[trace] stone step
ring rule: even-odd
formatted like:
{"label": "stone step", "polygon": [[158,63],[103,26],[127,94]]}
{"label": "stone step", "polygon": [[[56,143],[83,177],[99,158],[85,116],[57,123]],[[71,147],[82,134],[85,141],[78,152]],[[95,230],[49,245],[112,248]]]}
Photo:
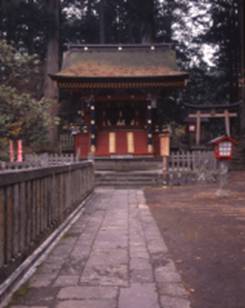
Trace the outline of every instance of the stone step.
{"label": "stone step", "polygon": [[122,179],[96,179],[96,182],[103,183],[101,182],[105,183],[103,182],[110,183],[155,183],[159,181],[160,181],[161,178],[153,178],[155,179],[151,178],[153,179],[147,179],[143,180],[139,179],[129,179],[131,180],[126,179],[120,180]]}
{"label": "stone step", "polygon": [[148,187],[157,187],[161,185],[162,184],[142,183],[138,183],[120,184],[122,183],[118,184],[100,183],[95,185],[97,186],[96,187],[104,188],[103,187],[118,189],[126,189],[143,188],[141,189]]}
{"label": "stone step", "polygon": [[161,174],[158,170],[158,172],[111,172],[98,172],[98,171],[94,174],[96,174],[96,184],[99,186],[122,186],[126,187],[133,186],[133,187],[138,186],[142,187],[143,186],[155,186],[160,184],[161,182]]}
{"label": "stone step", "polygon": [[116,177],[97,177],[98,180],[111,181],[139,181],[148,181],[150,180],[160,178],[158,177],[141,177],[143,178],[137,177],[139,178],[135,177],[118,177],[114,176]]}
{"label": "stone step", "polygon": [[103,187],[105,186],[110,187],[122,187],[120,188],[127,187],[132,187],[130,188],[137,187],[154,187],[162,185],[160,184],[162,183],[148,182],[136,182],[132,183],[130,182],[126,183],[116,182],[96,182],[96,186]]}
{"label": "stone step", "polygon": [[139,157],[135,158],[126,157],[122,158],[116,157],[118,158],[102,159],[95,159],[95,166],[96,184],[99,186],[127,187],[135,187],[156,186],[161,184],[161,175],[162,163],[161,159],[156,159],[152,157]]}
{"label": "stone step", "polygon": [[115,171],[119,172],[134,171],[140,171],[150,170],[161,169],[162,165],[161,159],[149,158],[145,157],[147,158],[136,158],[112,159],[96,159],[95,162],[95,170],[98,171]]}
{"label": "stone step", "polygon": [[110,181],[122,181],[120,182],[125,181],[142,181],[142,182],[146,181],[150,181],[160,178],[160,176],[148,177],[120,177],[122,178],[118,177],[114,176],[115,177],[97,177],[95,178],[99,180]]}
{"label": "stone step", "polygon": [[96,173],[96,177],[99,178],[110,179],[114,178],[112,179],[140,179],[155,178],[161,176],[161,174],[160,173],[152,174],[141,174],[143,175],[135,174],[127,174],[123,175],[119,174],[107,174],[103,175],[99,174]]}

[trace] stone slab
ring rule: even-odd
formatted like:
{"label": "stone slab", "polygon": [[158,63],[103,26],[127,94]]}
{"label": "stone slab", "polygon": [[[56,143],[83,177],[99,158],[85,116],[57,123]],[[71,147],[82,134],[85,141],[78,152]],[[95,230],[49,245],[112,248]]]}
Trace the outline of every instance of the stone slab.
{"label": "stone slab", "polygon": [[84,300],[86,301],[79,300],[75,301],[63,301],[57,304],[56,307],[57,308],[116,308],[116,301],[112,300]]}
{"label": "stone slab", "polygon": [[34,275],[32,279],[29,282],[29,286],[32,288],[37,288],[46,287],[50,286],[57,276],[57,273],[51,275],[47,274],[38,274]]}
{"label": "stone slab", "polygon": [[170,282],[181,283],[181,277],[176,271],[168,270],[168,267],[160,267],[155,270],[155,275],[156,281],[160,283],[163,282]]}
{"label": "stone slab", "polygon": [[13,306],[8,306],[11,308],[48,308],[48,306],[22,306],[24,305],[18,306],[20,305],[16,306],[17,305]]}
{"label": "stone slab", "polygon": [[79,276],[77,275],[70,276],[66,275],[62,275],[58,276],[58,277],[54,283],[54,287],[59,287],[74,286],[78,285],[79,280]]}
{"label": "stone slab", "polygon": [[84,214],[60,242],[31,280],[29,284],[30,288],[26,294],[13,303],[12,308],[25,308],[29,307],[36,308],[63,308],[190,308],[187,292],[184,288],[174,263],[168,254],[168,250],[146,203],[143,190],[100,190],[95,192],[93,204],[89,204]]}
{"label": "stone slab", "polygon": [[89,299],[114,299],[117,297],[118,293],[118,289],[113,287],[89,287],[85,286],[83,287],[69,287],[61,289],[57,296],[58,299],[63,299],[61,300],[70,299],[82,299],[80,300]]}
{"label": "stone slab", "polygon": [[162,307],[163,308],[191,308],[190,302],[186,299],[176,297],[166,296],[161,296],[160,300]]}
{"label": "stone slab", "polygon": [[183,288],[182,284],[173,282],[160,282],[162,283],[158,283],[158,290],[160,295],[168,295],[174,297],[187,297],[188,295],[187,291]]}
{"label": "stone slab", "polygon": [[92,265],[84,271],[84,272],[80,281],[80,283],[84,285],[85,284],[92,286],[116,286],[127,287],[128,285],[128,267],[125,263],[125,265],[121,265],[113,266],[110,265],[101,267],[100,265]]}
{"label": "stone slab", "polygon": [[119,302],[119,308],[160,308],[160,307],[158,303],[157,293],[155,288],[155,284],[132,284],[130,288],[121,289],[120,291]]}

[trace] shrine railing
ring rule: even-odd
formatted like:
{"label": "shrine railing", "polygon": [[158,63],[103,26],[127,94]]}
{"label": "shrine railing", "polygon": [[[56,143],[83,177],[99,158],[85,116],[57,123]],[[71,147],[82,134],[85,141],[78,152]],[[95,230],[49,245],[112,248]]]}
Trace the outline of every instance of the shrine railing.
{"label": "shrine railing", "polygon": [[58,166],[13,172],[11,171],[0,174],[0,284],[60,225],[64,222],[69,215],[74,211],[94,188],[94,174],[93,165],[87,161],[80,163],[76,163],[65,166]]}
{"label": "shrine railing", "polygon": [[213,151],[193,151],[191,152],[188,151],[184,152],[175,152],[171,153],[168,163],[168,178],[170,184],[177,184],[179,185],[187,183],[202,182],[214,182],[216,179],[218,171],[218,162],[214,156]]}
{"label": "shrine railing", "polygon": [[73,154],[52,154],[44,153],[42,154],[26,154],[23,162],[0,162],[0,172],[11,170],[15,171],[19,170],[28,169],[39,168],[55,166],[77,163],[80,160]]}
{"label": "shrine railing", "polygon": [[44,153],[42,154],[29,154],[25,155],[25,163],[34,164],[44,166],[51,166],[56,165],[69,164],[73,163],[78,162],[78,161],[77,157],[73,154],[52,154]]}
{"label": "shrine railing", "polygon": [[191,152],[187,151],[188,152],[175,152],[171,153],[169,161],[169,170],[172,171],[178,172],[188,170],[199,170],[204,168],[212,170],[217,168],[217,161],[215,157],[214,156],[213,151],[195,151]]}

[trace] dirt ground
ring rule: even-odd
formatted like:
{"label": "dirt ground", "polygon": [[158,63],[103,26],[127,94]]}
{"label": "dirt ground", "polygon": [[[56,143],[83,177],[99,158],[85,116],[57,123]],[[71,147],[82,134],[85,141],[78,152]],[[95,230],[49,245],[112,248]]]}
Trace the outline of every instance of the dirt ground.
{"label": "dirt ground", "polygon": [[245,172],[235,172],[230,175],[229,183],[227,189],[230,194],[226,197],[218,197],[214,194],[217,190],[217,185],[198,185],[167,188],[146,189],[146,195],[147,201],[169,248],[171,256],[175,260],[177,267],[181,274],[185,285],[191,294],[192,308],[245,308]]}

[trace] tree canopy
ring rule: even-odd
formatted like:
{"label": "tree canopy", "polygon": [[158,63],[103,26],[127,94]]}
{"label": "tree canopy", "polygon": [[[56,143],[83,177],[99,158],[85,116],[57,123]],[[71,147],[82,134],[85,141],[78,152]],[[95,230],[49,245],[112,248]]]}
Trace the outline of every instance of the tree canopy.
{"label": "tree canopy", "polygon": [[0,80],[0,151],[6,152],[6,147],[7,139],[20,139],[24,140],[26,146],[31,145],[34,147],[46,141],[48,124],[50,120],[48,110],[49,102],[44,99],[38,99],[36,93],[38,93],[40,85],[40,62],[36,55],[30,56],[26,53],[19,52],[12,46],[8,45],[6,41],[0,39],[0,52],[1,56],[0,61],[0,67],[1,71]]}
{"label": "tree canopy", "polygon": [[[115,0],[58,0],[52,1],[44,0],[1,0],[0,5],[0,64],[1,70],[0,81],[5,87],[2,91],[2,96],[10,95],[6,87],[11,87],[13,96],[25,91],[34,97],[39,98],[44,94],[48,97],[53,98],[57,97],[54,86],[47,77],[49,73],[54,73],[59,69],[62,53],[68,43],[143,43],[166,42],[173,43],[178,54],[179,65],[190,73],[190,83],[180,97],[178,101],[196,104],[233,102],[239,99],[238,79],[240,62],[240,57],[238,11],[239,0]],[[54,116],[58,107],[52,106],[50,113]],[[26,95],[23,101],[27,100]]]}
{"label": "tree canopy", "polygon": [[[1,20],[1,37],[12,43],[19,50],[24,50],[30,54],[37,53],[42,61],[47,55],[50,34],[54,31],[54,16],[56,10],[60,17],[59,25],[60,35],[56,35],[60,47],[59,58],[59,64],[62,52],[65,48],[65,44],[70,43],[131,43],[154,42],[173,42],[178,52],[180,64],[191,73],[190,84],[183,99],[194,102],[194,97],[199,97],[195,102],[201,103],[217,101],[234,101],[238,99],[237,78],[240,58],[239,53],[238,0],[185,0],[181,1],[175,0],[147,0],[143,1],[137,0],[55,0],[59,5],[53,8],[51,17],[48,11],[48,1],[34,0],[6,0],[1,2],[0,12]],[[200,82],[204,82],[206,91],[200,91]],[[214,84],[216,89],[216,98],[213,90]]]}

